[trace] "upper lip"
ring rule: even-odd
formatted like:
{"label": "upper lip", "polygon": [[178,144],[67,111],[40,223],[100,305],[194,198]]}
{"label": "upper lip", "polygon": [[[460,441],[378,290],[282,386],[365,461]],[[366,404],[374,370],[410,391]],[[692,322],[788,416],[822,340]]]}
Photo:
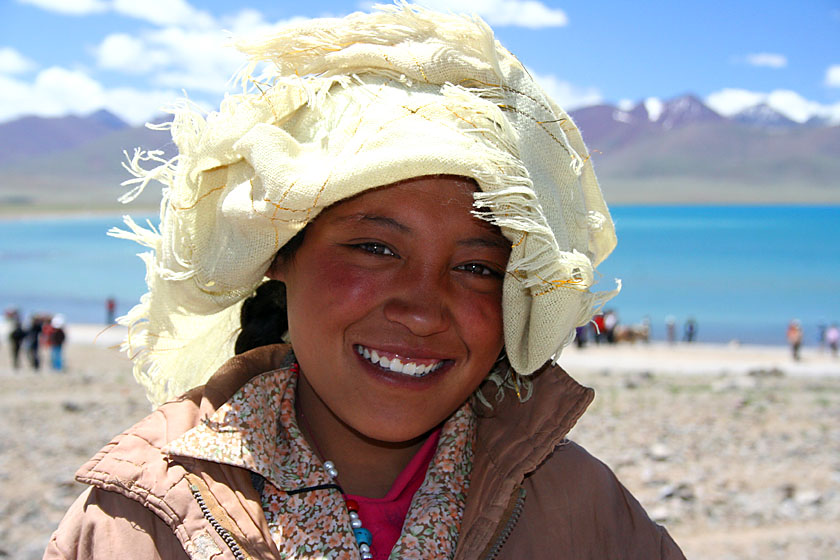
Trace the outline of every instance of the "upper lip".
{"label": "upper lip", "polygon": [[358,342],[353,345],[357,344],[369,349],[396,355],[402,358],[410,360],[431,360],[444,361],[454,359],[437,350],[429,348],[414,346],[408,346],[389,344],[363,343]]}

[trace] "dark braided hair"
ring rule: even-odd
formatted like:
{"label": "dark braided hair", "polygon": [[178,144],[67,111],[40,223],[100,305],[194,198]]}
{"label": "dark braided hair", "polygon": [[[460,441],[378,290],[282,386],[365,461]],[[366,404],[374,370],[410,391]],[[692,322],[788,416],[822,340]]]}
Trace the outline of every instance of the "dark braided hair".
{"label": "dark braided hair", "polygon": [[234,350],[237,355],[257,347],[282,342],[283,335],[288,331],[288,322],[286,308],[286,292],[284,283],[277,280],[268,280],[259,286],[253,295],[244,301],[241,309],[240,318],[242,329],[236,340]]}
{"label": "dark braided hair", "polygon": [[[278,280],[267,280],[258,287],[253,295],[247,298],[242,305],[240,315],[241,330],[235,342],[234,350],[237,355],[258,347],[283,342],[283,338],[288,329],[288,323],[285,284]],[[299,232],[279,250],[276,258],[289,262],[293,259],[295,253],[303,241],[305,229]]]}

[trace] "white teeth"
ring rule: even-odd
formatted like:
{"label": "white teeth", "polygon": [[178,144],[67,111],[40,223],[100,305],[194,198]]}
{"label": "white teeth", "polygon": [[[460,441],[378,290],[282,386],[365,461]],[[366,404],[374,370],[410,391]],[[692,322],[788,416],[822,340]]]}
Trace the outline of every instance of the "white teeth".
{"label": "white teeth", "polygon": [[360,345],[356,345],[356,350],[359,354],[371,362],[383,368],[397,373],[401,373],[417,377],[421,377],[440,368],[444,362],[440,361],[434,364],[423,365],[412,362],[402,363],[400,359],[396,357],[390,360],[384,356],[380,356],[376,350],[369,349]]}

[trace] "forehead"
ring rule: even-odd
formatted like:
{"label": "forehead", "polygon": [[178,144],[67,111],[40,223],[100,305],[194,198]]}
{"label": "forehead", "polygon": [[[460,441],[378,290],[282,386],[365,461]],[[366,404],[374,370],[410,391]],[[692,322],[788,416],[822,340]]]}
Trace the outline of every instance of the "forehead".
{"label": "forehead", "polygon": [[497,227],[474,216],[474,193],[478,191],[478,187],[474,180],[458,176],[436,175],[413,178],[393,184],[368,190],[358,195],[335,204],[323,211],[316,221],[325,222],[370,222],[372,217],[391,216],[399,216],[398,220],[405,221],[406,226],[422,217],[439,222],[444,219],[448,221],[456,220],[497,235],[501,235]]}

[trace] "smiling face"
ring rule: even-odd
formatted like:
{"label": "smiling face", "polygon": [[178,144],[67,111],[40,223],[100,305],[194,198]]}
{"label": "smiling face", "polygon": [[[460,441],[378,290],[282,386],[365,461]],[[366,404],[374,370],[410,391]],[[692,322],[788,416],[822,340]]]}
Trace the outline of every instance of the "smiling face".
{"label": "smiling face", "polygon": [[307,226],[302,245],[289,260],[276,262],[268,276],[286,283],[290,338],[304,378],[298,392],[311,391],[314,395],[299,395],[299,406],[306,406],[305,416],[315,418],[328,414],[361,435],[374,441],[398,443],[418,438],[441,423],[463,403],[489,373],[503,346],[501,300],[503,279],[511,246],[495,226],[472,215],[475,185],[471,180],[449,176],[426,176],[369,191],[328,208]]}

